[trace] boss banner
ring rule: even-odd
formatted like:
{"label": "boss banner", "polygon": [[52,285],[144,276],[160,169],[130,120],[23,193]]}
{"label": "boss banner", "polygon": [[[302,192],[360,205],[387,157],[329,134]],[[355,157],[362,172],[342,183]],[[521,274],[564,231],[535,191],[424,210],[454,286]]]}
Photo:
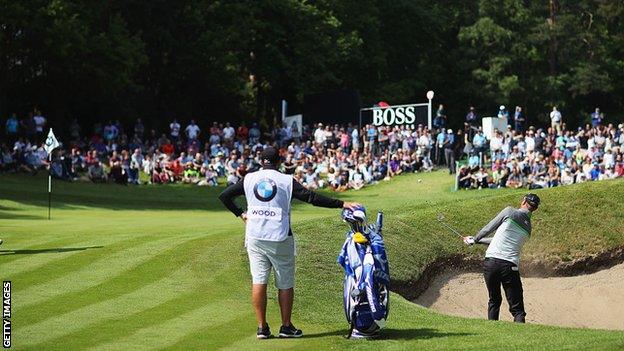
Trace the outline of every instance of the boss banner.
{"label": "boss banner", "polygon": [[431,128],[431,120],[429,103],[419,103],[415,104],[411,104],[388,106],[377,106],[369,108],[364,108],[360,110],[360,125],[367,124],[371,124],[376,126],[413,125],[421,124]]}

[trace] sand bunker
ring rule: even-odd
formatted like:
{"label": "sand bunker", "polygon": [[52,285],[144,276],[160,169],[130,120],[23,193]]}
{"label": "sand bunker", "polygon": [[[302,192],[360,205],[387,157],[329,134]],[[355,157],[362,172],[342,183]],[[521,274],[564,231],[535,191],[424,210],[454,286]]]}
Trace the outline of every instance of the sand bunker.
{"label": "sand bunker", "polygon": [[[527,323],[546,324],[551,325],[624,330],[624,264],[620,264],[591,274],[568,277],[536,278],[522,278],[524,291],[525,307],[527,314]],[[429,287],[415,302],[445,314],[468,317],[487,318],[487,293],[482,274],[451,271],[440,275],[433,280]],[[501,312],[501,320],[512,320],[504,297]]]}

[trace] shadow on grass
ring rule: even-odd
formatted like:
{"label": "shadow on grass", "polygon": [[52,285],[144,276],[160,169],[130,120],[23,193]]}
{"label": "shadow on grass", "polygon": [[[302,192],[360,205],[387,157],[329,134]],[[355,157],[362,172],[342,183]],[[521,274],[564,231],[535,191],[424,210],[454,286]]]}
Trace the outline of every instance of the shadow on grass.
{"label": "shadow on grass", "polygon": [[443,332],[439,332],[435,329],[425,328],[416,328],[414,329],[386,329],[380,332],[380,336],[375,339],[382,340],[403,340],[424,339],[428,339],[446,337],[453,337],[474,335],[470,333],[459,333]]}
{"label": "shadow on grass", "polygon": [[77,251],[83,251],[89,249],[96,249],[104,247],[102,246],[91,246],[87,247],[63,248],[57,248],[35,249],[10,249],[0,250],[0,255],[32,254],[51,253],[59,253]]}
{"label": "shadow on grass", "polygon": [[[459,333],[439,332],[435,329],[425,328],[418,328],[414,329],[383,329],[378,336],[369,340],[404,340],[427,339],[446,337],[463,336],[474,335],[470,333]],[[345,329],[338,330],[312,334],[307,334],[302,337],[306,338],[317,338],[329,336],[346,336],[349,331]]]}

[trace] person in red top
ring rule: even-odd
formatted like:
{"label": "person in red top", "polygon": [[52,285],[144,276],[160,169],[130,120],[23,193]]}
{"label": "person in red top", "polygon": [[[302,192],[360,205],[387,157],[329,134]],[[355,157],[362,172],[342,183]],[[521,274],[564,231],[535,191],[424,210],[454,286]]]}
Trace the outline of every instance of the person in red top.
{"label": "person in red top", "polygon": [[169,155],[173,154],[175,150],[175,148],[173,144],[170,143],[172,142],[170,142],[163,144],[161,147],[161,151],[166,154]]}
{"label": "person in red top", "polygon": [[240,126],[237,129],[236,135],[239,140],[247,140],[249,135],[249,130],[244,122],[242,122]]}

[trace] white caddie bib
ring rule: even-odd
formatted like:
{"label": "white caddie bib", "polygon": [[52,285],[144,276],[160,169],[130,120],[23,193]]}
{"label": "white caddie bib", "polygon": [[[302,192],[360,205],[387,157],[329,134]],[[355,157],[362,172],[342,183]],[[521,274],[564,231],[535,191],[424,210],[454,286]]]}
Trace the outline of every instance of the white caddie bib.
{"label": "white caddie bib", "polygon": [[246,237],[270,241],[282,241],[286,239],[290,231],[290,211],[292,192],[293,177],[271,169],[263,169],[258,171],[247,174],[244,179],[244,187],[247,204],[247,210]]}

